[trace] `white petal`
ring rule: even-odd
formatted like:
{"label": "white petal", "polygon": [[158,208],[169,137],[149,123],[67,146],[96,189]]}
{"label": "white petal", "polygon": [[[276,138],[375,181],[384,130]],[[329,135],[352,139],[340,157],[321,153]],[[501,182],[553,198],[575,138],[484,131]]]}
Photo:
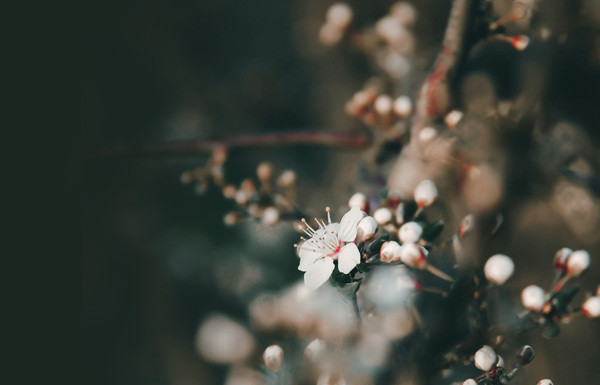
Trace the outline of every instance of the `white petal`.
{"label": "white petal", "polygon": [[328,280],[334,268],[334,264],[332,258],[327,257],[316,261],[309,267],[304,276],[304,281],[306,286],[311,290],[315,290]]}
{"label": "white petal", "polygon": [[342,247],[339,252],[338,257],[338,270],[344,274],[348,274],[360,261],[360,253],[357,247],[353,242]]}
{"label": "white petal", "polygon": [[301,250],[300,264],[299,262],[298,270],[303,271],[307,271],[310,266],[318,259],[323,257],[323,255],[318,253],[307,250],[303,252]]}
{"label": "white petal", "polygon": [[354,206],[351,210],[346,213],[342,218],[338,234],[339,239],[345,242],[352,242],[356,238],[357,228],[358,223],[362,219],[365,214],[358,206]]}

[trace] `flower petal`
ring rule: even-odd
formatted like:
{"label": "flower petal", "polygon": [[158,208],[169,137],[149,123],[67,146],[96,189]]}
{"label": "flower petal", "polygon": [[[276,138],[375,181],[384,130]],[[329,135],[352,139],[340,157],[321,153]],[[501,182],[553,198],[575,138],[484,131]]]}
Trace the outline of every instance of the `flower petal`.
{"label": "flower petal", "polygon": [[302,250],[301,248],[300,255],[300,264],[299,262],[298,270],[303,271],[307,271],[312,264],[318,259],[323,257],[325,256],[317,252],[314,252],[310,250]]}
{"label": "flower petal", "polygon": [[346,213],[342,218],[338,234],[339,239],[345,242],[352,242],[356,238],[357,228],[358,223],[362,219],[365,214],[358,206],[354,206],[351,210]]}
{"label": "flower petal", "polygon": [[304,280],[306,287],[312,290],[315,290],[328,280],[334,268],[334,264],[332,258],[326,257],[316,261],[309,267],[304,276]]}
{"label": "flower petal", "polygon": [[346,245],[341,248],[338,254],[338,270],[344,274],[348,274],[360,261],[360,253],[357,247],[354,243],[351,243]]}

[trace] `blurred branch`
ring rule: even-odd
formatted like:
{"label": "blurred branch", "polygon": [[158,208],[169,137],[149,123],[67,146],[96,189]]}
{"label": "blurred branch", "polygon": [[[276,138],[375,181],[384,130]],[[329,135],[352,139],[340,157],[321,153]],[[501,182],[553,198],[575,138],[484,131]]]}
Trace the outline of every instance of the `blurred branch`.
{"label": "blurred branch", "polygon": [[286,132],[284,133],[270,133],[250,135],[243,135],[221,140],[191,140],[176,142],[139,145],[117,145],[103,149],[94,154],[98,157],[115,156],[177,156],[203,154],[210,153],[217,149],[225,149],[230,150],[235,148],[256,147],[272,147],[296,145],[312,145],[328,147],[348,148],[358,150],[366,148],[371,142],[365,135],[343,133],[325,132]]}

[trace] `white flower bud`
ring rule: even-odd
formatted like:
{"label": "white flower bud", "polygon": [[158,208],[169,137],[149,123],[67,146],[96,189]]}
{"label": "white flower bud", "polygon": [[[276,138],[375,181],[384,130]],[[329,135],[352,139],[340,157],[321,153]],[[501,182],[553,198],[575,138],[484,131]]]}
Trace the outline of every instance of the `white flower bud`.
{"label": "white flower bud", "polygon": [[264,350],[263,357],[264,363],[267,368],[268,369],[273,372],[279,372],[282,368],[283,364],[284,354],[283,350],[280,346],[276,345],[271,345]]}
{"label": "white flower bud", "polygon": [[346,28],[352,21],[353,17],[353,13],[352,9],[348,4],[339,2],[334,4],[327,10],[326,17],[326,21],[330,24],[342,29]]}
{"label": "white flower bud", "polygon": [[358,222],[357,231],[357,235],[359,240],[364,242],[370,240],[374,236],[378,229],[378,225],[376,220],[370,216],[366,216]]}
{"label": "white flower bud", "polygon": [[431,127],[423,127],[418,133],[418,138],[420,142],[425,143],[430,141],[434,139],[438,134],[437,130],[435,128]]}
{"label": "white flower bud", "polygon": [[249,201],[251,197],[252,193],[249,191],[245,189],[241,189],[236,192],[235,196],[235,200],[238,205],[242,206],[246,205]]}
{"label": "white flower bud", "polygon": [[304,354],[307,359],[311,362],[316,362],[323,353],[325,351],[326,347],[325,343],[320,339],[314,339],[306,348]]}
{"label": "white flower bud", "polygon": [[417,17],[417,13],[414,7],[410,4],[406,2],[402,1],[394,4],[390,10],[390,15],[399,21],[402,25],[409,26],[415,23]]}
{"label": "white flower bud", "polygon": [[459,226],[459,234],[460,238],[462,238],[466,235],[473,229],[475,222],[475,218],[473,214],[468,214],[470,215],[465,216],[461,222]]}
{"label": "white flower bud", "polygon": [[534,285],[530,285],[523,290],[521,294],[521,299],[524,306],[529,309],[535,311],[541,311],[542,307],[546,302],[546,294],[544,290],[538,286]]}
{"label": "white flower bud", "polygon": [[390,209],[386,207],[382,207],[374,211],[373,216],[379,225],[384,225],[390,222],[392,218],[392,213]]}
{"label": "white flower bud", "polygon": [[380,250],[380,261],[387,263],[392,263],[397,261],[400,259],[402,251],[402,246],[395,241],[389,241],[383,243]]}
{"label": "white flower bud", "polygon": [[568,258],[567,263],[567,274],[573,277],[577,277],[581,275],[589,268],[590,262],[590,256],[588,252],[584,250],[574,251]]}
{"label": "white flower bud", "polygon": [[486,372],[493,368],[497,361],[497,356],[493,349],[489,345],[485,345],[476,352],[474,358],[475,366],[481,370]]}
{"label": "white flower bud", "polygon": [[267,162],[262,162],[257,168],[257,175],[259,179],[259,180],[264,181],[268,180],[272,177],[273,168],[271,164]]}
{"label": "white flower bud", "polygon": [[396,99],[395,100],[393,104],[393,109],[396,114],[401,117],[405,117],[411,114],[412,110],[412,103],[409,97],[407,96],[401,96]]}
{"label": "white flower bud", "polygon": [[348,207],[351,208],[355,206],[358,206],[361,210],[365,211],[366,210],[368,201],[366,195],[362,193],[358,192],[351,196],[351,197],[348,202]]}
{"label": "white flower bud", "polygon": [[453,110],[445,116],[445,122],[446,126],[450,129],[454,129],[463,117],[463,113],[462,112],[457,110]]}
{"label": "white flower bud", "polygon": [[296,174],[294,171],[290,170],[285,170],[279,177],[277,181],[277,183],[280,187],[285,188],[286,188],[290,187],[294,185],[296,181]]}
{"label": "white flower bud", "polygon": [[392,111],[392,107],[393,103],[392,98],[386,94],[378,96],[374,103],[374,108],[375,110],[378,114],[386,116],[387,115]]}
{"label": "white flower bud", "polygon": [[399,229],[398,234],[399,238],[402,243],[416,243],[421,238],[423,230],[422,227],[415,222],[408,222]]}
{"label": "white flower bud", "polygon": [[554,268],[560,271],[565,271],[566,269],[566,264],[569,257],[573,252],[573,250],[569,248],[565,247],[563,247],[556,252],[554,258]]}
{"label": "white flower bud", "polygon": [[407,243],[403,245],[402,244],[401,255],[400,257],[402,262],[408,266],[415,268],[423,268],[426,263],[426,256],[427,254],[426,249],[417,245],[414,243]]}
{"label": "white flower bud", "polygon": [[477,385],[477,382],[473,379],[468,379],[464,381],[463,380],[462,385]]}
{"label": "white flower bud", "polygon": [[527,36],[523,35],[520,35],[516,36],[511,39],[511,43],[515,49],[519,50],[520,51],[524,50],[529,44],[530,40]]}
{"label": "white flower bud", "polygon": [[343,30],[337,26],[327,23],[321,26],[319,33],[319,39],[321,43],[327,46],[332,46],[340,42],[343,36]]}
{"label": "white flower bud", "polygon": [[511,258],[505,255],[500,254],[496,254],[488,259],[484,267],[484,273],[486,277],[490,282],[500,285],[507,281],[512,275],[514,271],[514,263]]}
{"label": "white flower bud", "polygon": [[553,382],[551,380],[547,379],[543,379],[539,381],[537,385],[553,385]]}
{"label": "white flower bud", "polygon": [[276,224],[279,220],[280,214],[278,209],[274,207],[268,207],[263,210],[261,219],[262,223],[263,224],[267,226],[272,226]]}
{"label": "white flower bud", "polygon": [[588,298],[582,305],[582,311],[584,315],[588,318],[596,318],[600,317],[600,296],[595,296]]}
{"label": "white flower bud", "polygon": [[418,184],[414,191],[414,198],[416,202],[419,207],[425,207],[429,206],[434,202],[438,195],[438,191],[435,183],[430,180],[424,180]]}

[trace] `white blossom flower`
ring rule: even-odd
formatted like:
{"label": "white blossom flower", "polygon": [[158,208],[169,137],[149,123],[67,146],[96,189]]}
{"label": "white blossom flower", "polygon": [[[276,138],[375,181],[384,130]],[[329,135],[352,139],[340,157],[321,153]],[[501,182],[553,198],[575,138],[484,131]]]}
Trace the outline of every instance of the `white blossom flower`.
{"label": "white blossom flower", "polygon": [[523,290],[521,294],[522,304],[527,308],[534,311],[540,311],[544,305],[546,301],[546,294],[544,290],[538,286],[534,285],[530,285]]}
{"label": "white blossom flower", "polygon": [[300,227],[310,238],[298,246],[299,250],[300,262],[298,269],[305,272],[304,279],[305,285],[309,288],[315,290],[328,280],[334,270],[334,261],[338,261],[338,270],[344,274],[348,274],[360,261],[360,253],[357,247],[353,242],[357,234],[357,225],[365,214],[358,206],[355,206],[342,217],[341,223],[331,223],[330,211],[327,207],[328,223],[317,220],[318,228],[314,229],[304,220],[305,227]]}
{"label": "white blossom flower", "polygon": [[537,385],[553,385],[553,382],[551,380],[547,379],[543,379],[539,381]]}
{"label": "white blossom flower", "polygon": [[568,257],[566,267],[567,265],[567,274],[573,277],[577,277],[584,273],[589,267],[590,263],[590,256],[588,252],[584,250],[576,250]]}
{"label": "white blossom flower", "polygon": [[421,238],[423,230],[422,227],[415,222],[408,222],[399,229],[398,234],[399,238],[402,243],[416,243]]}
{"label": "white blossom flower", "polygon": [[434,202],[438,195],[438,191],[436,186],[434,182],[430,180],[424,180],[418,184],[414,191],[414,198],[416,202],[419,207],[425,207],[430,206]]}
{"label": "white blossom flower", "polygon": [[497,356],[493,348],[487,345],[485,345],[475,353],[474,360],[475,366],[481,370],[488,372],[497,362]]}
{"label": "white blossom flower", "polygon": [[600,297],[598,296],[593,296],[589,298],[582,304],[582,311],[584,315],[588,318],[596,318],[600,317]]}
{"label": "white blossom flower", "polygon": [[486,277],[490,282],[500,285],[507,281],[511,277],[513,273],[515,268],[514,263],[511,258],[505,255],[500,254],[496,254],[488,259],[484,267],[484,273]]}
{"label": "white blossom flower", "polygon": [[273,372],[279,372],[282,368],[283,364],[284,354],[283,349],[278,345],[271,345],[264,350],[263,357],[264,363],[267,368],[268,369]]}

